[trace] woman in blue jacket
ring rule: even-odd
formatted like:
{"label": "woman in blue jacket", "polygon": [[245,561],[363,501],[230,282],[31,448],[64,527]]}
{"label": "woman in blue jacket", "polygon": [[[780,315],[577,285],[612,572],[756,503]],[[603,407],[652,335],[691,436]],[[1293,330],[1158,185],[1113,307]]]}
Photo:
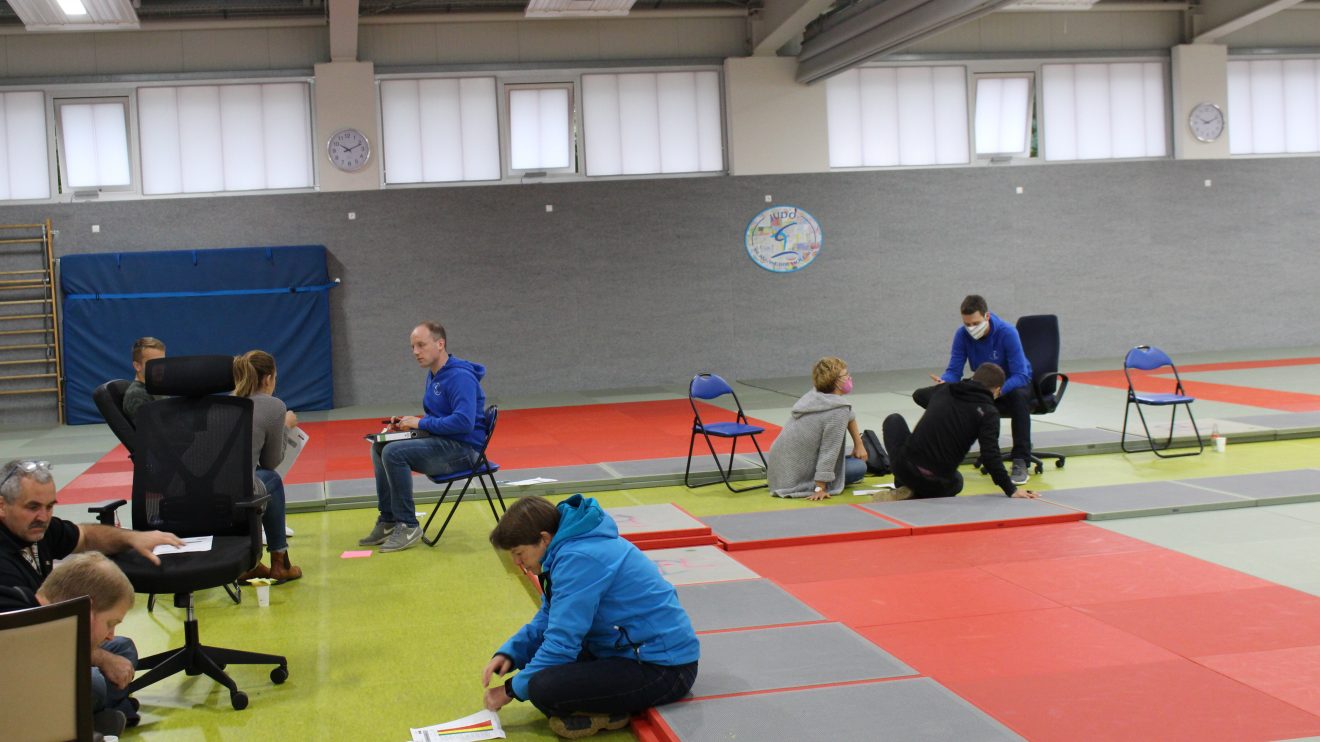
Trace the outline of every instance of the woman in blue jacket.
{"label": "woman in blue jacket", "polygon": [[489,684],[492,674],[503,676],[515,668],[521,672],[485,692],[485,707],[495,712],[513,700],[530,701],[550,718],[551,729],[561,737],[573,739],[628,725],[630,714],[683,698],[696,678],[700,646],[691,623],[672,586],[661,575],[657,567],[631,543],[619,537],[615,523],[593,499],[576,494],[556,506],[539,497],[524,497],[511,505],[489,537],[493,547],[509,551],[514,563],[539,577],[543,594],[542,605],[532,620],[501,646],[483,672],[483,687]]}

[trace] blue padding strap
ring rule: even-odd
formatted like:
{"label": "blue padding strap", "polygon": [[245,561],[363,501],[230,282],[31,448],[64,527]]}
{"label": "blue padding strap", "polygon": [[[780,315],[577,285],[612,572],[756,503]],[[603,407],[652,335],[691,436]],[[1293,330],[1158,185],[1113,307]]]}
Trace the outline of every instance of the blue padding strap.
{"label": "blue padding strap", "polygon": [[110,294],[96,293],[71,294],[64,296],[65,300],[136,299],[181,298],[252,295],[291,294],[328,291],[339,284],[333,283],[317,285],[278,288],[238,289],[207,291],[190,291]]}

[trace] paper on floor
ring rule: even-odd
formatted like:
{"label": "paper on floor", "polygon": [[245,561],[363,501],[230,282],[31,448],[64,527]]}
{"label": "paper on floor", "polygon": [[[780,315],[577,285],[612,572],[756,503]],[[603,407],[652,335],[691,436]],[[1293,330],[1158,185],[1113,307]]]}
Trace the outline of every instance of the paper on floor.
{"label": "paper on floor", "polygon": [[474,714],[453,721],[427,727],[411,729],[412,742],[475,742],[492,739],[506,739],[497,713],[486,710]]}

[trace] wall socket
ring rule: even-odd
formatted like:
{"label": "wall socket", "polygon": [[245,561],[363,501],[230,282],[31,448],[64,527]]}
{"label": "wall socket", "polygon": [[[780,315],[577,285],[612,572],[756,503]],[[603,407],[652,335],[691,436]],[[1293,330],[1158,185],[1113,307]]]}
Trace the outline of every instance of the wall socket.
{"label": "wall socket", "polygon": [[95,234],[100,232],[100,226],[99,224],[95,224],[91,226],[91,232]]}

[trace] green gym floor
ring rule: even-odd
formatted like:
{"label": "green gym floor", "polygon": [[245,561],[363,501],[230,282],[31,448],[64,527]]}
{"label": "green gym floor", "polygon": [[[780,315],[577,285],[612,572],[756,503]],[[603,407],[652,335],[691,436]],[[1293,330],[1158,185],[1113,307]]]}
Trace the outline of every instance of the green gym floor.
{"label": "green gym floor", "polygon": [[[485,540],[493,521],[484,501],[465,501],[439,546],[355,559],[341,558],[373,524],[374,510],[331,510],[290,513],[290,556],[304,571],[304,579],[272,588],[270,607],[260,608],[250,589],[237,606],[219,589],[195,595],[203,643],[287,655],[290,675],[285,685],[271,685],[268,667],[230,666],[230,674],[251,699],[247,711],[232,711],[226,691],[206,677],[177,676],[138,692],[144,721],[124,738],[155,740],[407,740],[410,729],[463,717],[481,709],[480,671],[501,642],[531,616],[538,604],[528,585]],[[1092,524],[1320,596],[1320,506],[1317,502],[1096,522]],[[1166,461],[1149,453],[1070,456],[1066,467],[1033,476],[1030,488],[1044,490],[1307,468],[1320,461],[1320,437],[1232,444],[1223,452]],[[672,486],[590,493],[606,507],[674,502],[696,516],[755,511],[839,506],[862,500],[850,494],[890,480],[870,477],[838,497],[819,503],[771,498],[764,489],[735,495],[717,484],[694,490]],[[117,443],[103,425],[0,432],[0,456],[51,459],[62,487]],[[143,656],[181,645],[183,613],[164,598],[150,614],[141,595],[119,632],[134,639]],[[750,415],[781,425],[796,395],[781,391],[806,387],[802,378],[737,386]],[[1070,409],[1045,426],[1107,425],[1121,418],[1122,392],[1078,392]],[[554,740],[542,716],[528,704],[514,703],[500,713],[509,740]],[[867,394],[860,374],[856,407],[863,427],[875,428],[888,411],[911,411],[910,403],[888,390]],[[1264,368],[1250,378],[1252,386],[1282,388],[1295,381],[1296,367],[1284,374]],[[989,479],[964,466],[968,496],[998,493]],[[1261,410],[1211,402],[1197,412],[1212,416]],[[84,506],[61,506],[60,516],[88,522]],[[898,388],[921,375],[907,372],[885,375]],[[362,417],[352,409],[335,411],[320,420]],[[604,740],[632,739],[627,730],[597,736]],[[500,400],[506,410],[517,401]]]}

